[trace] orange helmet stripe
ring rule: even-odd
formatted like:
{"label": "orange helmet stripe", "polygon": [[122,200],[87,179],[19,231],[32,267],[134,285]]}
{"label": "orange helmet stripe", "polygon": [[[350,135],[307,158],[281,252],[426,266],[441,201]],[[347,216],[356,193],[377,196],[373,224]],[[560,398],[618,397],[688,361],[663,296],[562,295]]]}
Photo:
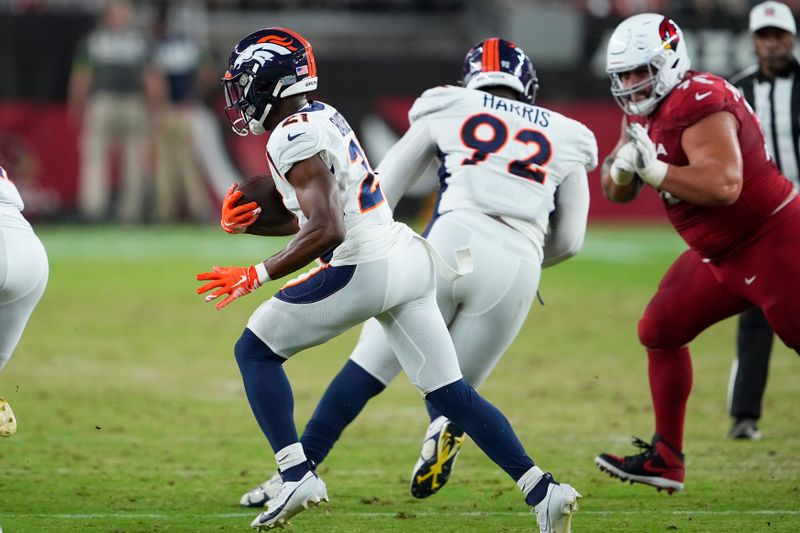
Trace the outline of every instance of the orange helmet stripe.
{"label": "orange helmet stripe", "polygon": [[299,34],[291,30],[284,28],[275,28],[275,29],[286,32],[296,38],[306,49],[307,56],[309,65],[309,77],[316,77],[316,63],[313,55],[312,48],[311,44],[303,37]]}
{"label": "orange helmet stripe", "polygon": [[491,38],[484,41],[483,45],[482,66],[481,70],[485,72],[496,71],[500,71],[499,54],[499,38]]}

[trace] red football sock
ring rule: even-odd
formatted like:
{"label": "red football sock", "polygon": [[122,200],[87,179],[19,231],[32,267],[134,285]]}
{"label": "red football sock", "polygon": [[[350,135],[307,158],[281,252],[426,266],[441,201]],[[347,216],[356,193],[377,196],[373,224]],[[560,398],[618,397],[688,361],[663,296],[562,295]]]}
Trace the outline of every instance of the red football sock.
{"label": "red football sock", "polygon": [[683,435],[686,406],[692,385],[692,369],[690,353],[686,346],[676,349],[657,349],[647,348],[649,364],[648,369],[651,394],[654,408],[656,432],[660,434],[665,441],[678,450],[682,452],[683,448]]}

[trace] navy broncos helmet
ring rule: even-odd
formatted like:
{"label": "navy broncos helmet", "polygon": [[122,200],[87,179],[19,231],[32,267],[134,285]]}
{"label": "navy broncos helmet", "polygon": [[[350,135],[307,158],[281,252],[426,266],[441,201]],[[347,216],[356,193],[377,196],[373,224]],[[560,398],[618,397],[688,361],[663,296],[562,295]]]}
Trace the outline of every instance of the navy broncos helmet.
{"label": "navy broncos helmet", "polygon": [[273,27],[259,30],[245,37],[238,42],[230,55],[228,68],[222,79],[226,100],[225,110],[233,131],[243,136],[251,132],[257,135],[266,133],[263,124],[273,105],[282,98],[316,90],[318,81],[315,62],[310,43],[300,35],[288,29]]}
{"label": "navy broncos helmet", "polygon": [[519,93],[523,101],[527,103],[533,103],[538,89],[538,80],[531,61],[522,49],[508,41],[496,37],[487,39],[477,44],[470,49],[465,57],[463,69],[463,83],[466,88],[477,89],[490,86],[502,86],[507,87]]}

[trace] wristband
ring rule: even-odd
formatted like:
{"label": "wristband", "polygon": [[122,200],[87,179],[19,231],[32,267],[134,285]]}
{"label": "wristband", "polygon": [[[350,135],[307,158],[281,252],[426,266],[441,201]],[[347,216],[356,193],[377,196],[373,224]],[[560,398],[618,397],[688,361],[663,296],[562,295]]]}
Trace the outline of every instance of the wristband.
{"label": "wristband", "polygon": [[261,262],[254,266],[257,277],[260,284],[262,285],[272,280],[271,279],[263,262]]}
{"label": "wristband", "polygon": [[668,169],[668,164],[662,161],[656,159],[646,168],[646,172],[642,172],[643,169],[638,171],[643,180],[655,188],[658,188],[665,179]]}

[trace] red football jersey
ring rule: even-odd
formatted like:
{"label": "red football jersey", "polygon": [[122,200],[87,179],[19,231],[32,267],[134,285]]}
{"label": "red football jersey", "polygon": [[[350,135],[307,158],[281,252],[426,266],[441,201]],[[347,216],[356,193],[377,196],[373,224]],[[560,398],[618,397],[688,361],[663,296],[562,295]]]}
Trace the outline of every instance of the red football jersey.
{"label": "red football jersey", "polygon": [[738,137],[743,160],[743,184],[740,196],[733,204],[725,206],[701,206],[681,201],[666,194],[662,194],[670,221],[686,243],[705,257],[718,257],[753,238],[763,223],[791,193],[792,184],[784,178],[768,153],[758,120],[738,90],[721,78],[708,73],[689,71],[683,81],[671,91],[649,117],[628,117],[631,123],[638,122],[645,126],[656,146],[659,159],[673,165],[684,166],[689,163],[681,145],[681,137],[684,130],[709,115],[722,111],[730,112],[739,122]]}

